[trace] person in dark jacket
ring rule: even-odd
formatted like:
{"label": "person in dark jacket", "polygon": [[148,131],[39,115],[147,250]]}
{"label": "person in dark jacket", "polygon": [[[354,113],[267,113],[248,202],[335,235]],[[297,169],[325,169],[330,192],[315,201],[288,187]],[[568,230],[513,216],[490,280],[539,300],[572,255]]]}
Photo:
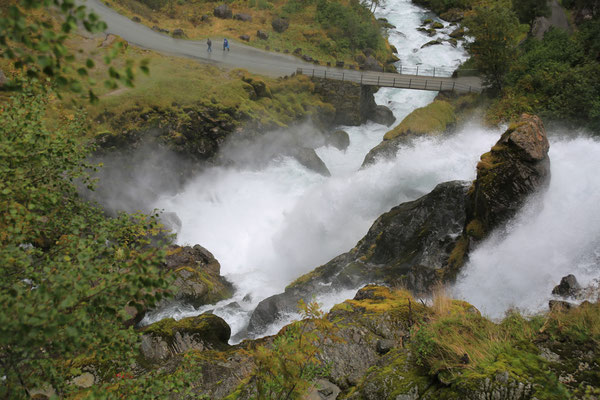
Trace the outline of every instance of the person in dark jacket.
{"label": "person in dark jacket", "polygon": [[227,39],[225,38],[224,37],[223,47],[223,51],[225,51],[225,50],[229,51],[229,43]]}
{"label": "person in dark jacket", "polygon": [[212,42],[209,37],[206,42],[207,44],[207,52],[212,52]]}

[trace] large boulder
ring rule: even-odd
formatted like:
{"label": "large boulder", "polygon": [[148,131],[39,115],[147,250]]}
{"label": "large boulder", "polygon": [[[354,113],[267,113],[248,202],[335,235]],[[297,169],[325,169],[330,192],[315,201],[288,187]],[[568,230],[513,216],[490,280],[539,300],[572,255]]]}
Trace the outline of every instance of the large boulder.
{"label": "large boulder", "polygon": [[209,251],[199,245],[192,246],[194,247],[172,245],[167,250],[167,255],[164,267],[176,275],[175,280],[173,284],[176,288],[175,295],[175,299],[192,305],[196,307],[206,304],[210,304],[222,300],[231,296],[233,292],[233,287],[227,280],[220,275],[220,264]]}
{"label": "large boulder", "polygon": [[348,133],[343,130],[336,130],[325,135],[325,144],[330,145],[340,150],[346,150],[350,143],[350,139]]}
{"label": "large boulder", "polygon": [[231,331],[229,325],[220,317],[210,314],[204,314],[199,316],[186,318],[176,321],[170,317],[145,327],[142,331],[141,351],[146,361],[154,363],[160,362],[189,350],[200,350],[227,349]]}
{"label": "large boulder", "polygon": [[404,203],[392,209],[378,218],[366,234],[352,250],[334,258],[326,264],[299,278],[285,289],[284,293],[275,295],[261,301],[251,316],[248,331],[252,334],[261,334],[266,326],[286,314],[297,311],[297,302],[302,299],[308,301],[315,295],[328,291],[355,288],[366,282],[374,282],[396,285],[400,284],[419,292],[425,291],[438,280],[438,271],[446,265],[451,251],[464,226],[465,212],[465,199],[468,186],[467,182],[454,181],[438,185],[432,192],[414,201]]}
{"label": "large boulder", "polygon": [[223,4],[214,8],[213,13],[215,17],[223,19],[227,19],[232,18],[233,13],[229,6],[225,4]]}
{"label": "large boulder", "polygon": [[448,272],[450,277],[455,275],[465,262],[469,251],[472,246],[487,237],[492,230],[500,229],[520,210],[531,195],[546,188],[550,179],[550,161],[548,156],[549,144],[543,124],[539,117],[523,113],[519,122],[511,125],[489,152],[482,155],[477,167],[477,177],[469,190],[466,203],[466,219],[462,237],[457,243],[450,260]]}
{"label": "large boulder", "polygon": [[272,27],[275,32],[282,33],[286,30],[287,30],[289,26],[289,22],[287,19],[279,18],[275,18],[272,22]]}
{"label": "large boulder", "polygon": [[234,15],[233,14],[233,19],[238,20],[244,22],[251,22],[252,20],[252,16],[248,14],[242,13],[238,13]]}
{"label": "large boulder", "polygon": [[392,125],[396,120],[395,116],[394,116],[392,111],[387,107],[382,105],[378,105],[375,109],[374,115],[372,116],[371,120],[377,123],[388,126],[388,127]]}
{"label": "large boulder", "polygon": [[570,274],[561,279],[559,285],[555,286],[553,290],[552,289],[552,294],[564,297],[572,297],[576,296],[581,289],[582,289],[575,276]]}
{"label": "large boulder", "polygon": [[299,148],[294,148],[288,151],[289,155],[296,159],[300,164],[309,169],[324,176],[331,176],[330,172],[325,164],[322,160],[316,153],[314,149],[305,147],[297,147]]}

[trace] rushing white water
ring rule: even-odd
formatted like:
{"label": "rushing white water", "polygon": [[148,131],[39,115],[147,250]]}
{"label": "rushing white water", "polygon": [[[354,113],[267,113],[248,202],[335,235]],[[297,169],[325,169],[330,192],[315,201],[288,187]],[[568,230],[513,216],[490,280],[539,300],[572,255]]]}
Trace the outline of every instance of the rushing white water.
{"label": "rushing white water", "polygon": [[533,197],[522,211],[512,222],[505,234],[498,233],[477,248],[472,254],[454,290],[454,294],[467,300],[491,317],[501,317],[508,308],[517,308],[529,313],[545,309],[550,298],[552,289],[564,275],[573,273],[584,287],[600,276],[600,185],[597,173],[600,169],[600,142],[586,137],[570,139],[551,137],[550,157],[551,163],[551,182],[547,192]]}
{"label": "rushing white water", "polygon": [[[498,134],[480,129],[468,129],[443,140],[421,139],[413,147],[403,148],[395,161],[381,162],[363,170],[359,169],[367,152],[381,141],[383,136],[390,128],[372,122],[359,127],[342,127],[350,135],[350,147],[344,152],[331,147],[320,147],[317,151],[333,175],[327,178],[306,169],[290,158],[280,158],[259,169],[244,169],[229,167],[212,168],[193,179],[180,194],[161,198],[155,206],[166,211],[176,212],[183,223],[177,239],[180,244],[200,244],[210,250],[221,263],[221,273],[236,286],[235,298],[214,305],[195,309],[176,304],[147,316],[145,324],[168,316],[180,318],[211,310],[225,319],[231,326],[234,335],[245,327],[251,312],[259,301],[284,289],[292,280],[353,247],[379,215],[399,203],[416,198],[428,192],[438,183],[449,180],[474,178],[476,160],[494,141]],[[408,0],[387,0],[387,6],[378,10],[377,17],[384,17],[399,28],[389,30],[390,42],[397,47],[402,66],[455,67],[465,59],[465,52],[446,43],[421,49],[422,45],[434,39],[416,30],[424,19],[434,15],[415,6]],[[393,111],[398,123],[410,112],[431,102],[437,93],[396,89],[381,89],[376,95],[376,102],[387,106]],[[319,298],[325,310],[354,293],[349,291]],[[291,315],[272,327],[272,331],[288,320],[298,317]],[[440,31],[439,37],[447,38],[449,28]]]}

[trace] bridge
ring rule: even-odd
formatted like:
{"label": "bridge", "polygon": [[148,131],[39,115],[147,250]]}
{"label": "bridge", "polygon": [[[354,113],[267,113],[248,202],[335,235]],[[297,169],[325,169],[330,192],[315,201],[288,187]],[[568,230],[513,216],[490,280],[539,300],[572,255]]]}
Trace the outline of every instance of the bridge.
{"label": "bridge", "polygon": [[418,67],[401,67],[398,73],[388,73],[382,72],[349,70],[338,68],[309,68],[304,67],[296,69],[296,73],[309,76],[315,78],[319,78],[353,82],[363,85],[420,90],[437,91],[454,91],[458,93],[480,93],[483,88],[481,78],[474,76],[452,77],[452,73],[442,68],[421,68],[421,72]]}
{"label": "bridge", "polygon": [[312,77],[354,82],[365,85],[435,91],[450,90],[462,93],[477,92],[482,91],[482,80],[477,77],[451,77],[452,71],[441,68],[401,67],[399,73],[389,73],[320,66],[304,61],[291,55],[265,51],[230,40],[232,50],[228,52],[219,51],[217,45],[212,53],[207,52],[205,42],[173,38],[154,31],[143,25],[135,22],[103,4],[101,0],[75,0],[95,13],[108,24],[106,32],[116,34],[136,46],[176,56],[182,56],[230,68],[243,68],[251,72],[268,76],[279,77],[290,75],[294,73],[308,75]]}

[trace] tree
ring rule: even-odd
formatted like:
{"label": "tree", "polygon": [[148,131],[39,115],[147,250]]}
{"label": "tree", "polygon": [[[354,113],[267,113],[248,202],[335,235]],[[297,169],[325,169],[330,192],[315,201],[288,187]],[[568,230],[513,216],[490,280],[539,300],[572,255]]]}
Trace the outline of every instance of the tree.
{"label": "tree", "polygon": [[[74,0],[17,0],[0,11],[0,54],[11,61],[28,79],[48,80],[61,89],[66,89],[76,93],[83,93],[87,88],[87,95],[91,101],[96,101],[98,97],[93,93],[94,80],[88,77],[88,71],[94,67],[94,62],[90,57],[82,63],[77,62],[75,56],[66,45],[69,35],[81,26],[90,33],[97,33],[106,30],[106,25],[93,13],[88,13],[85,6],[77,6]],[[107,86],[114,88],[120,83],[131,87],[133,84],[135,67],[132,62],[128,62],[124,69],[120,70],[110,66],[108,79],[103,83]],[[61,14],[63,21],[60,25],[45,12],[40,12],[49,7],[53,7]],[[105,57],[104,62],[109,65],[118,53],[120,42]],[[20,76],[8,85],[19,89],[24,83]],[[138,68],[148,74],[147,62],[143,61]]]}
{"label": "tree", "polygon": [[520,22],[525,24],[532,25],[534,20],[538,17],[547,17],[550,13],[550,9],[548,0],[519,0],[517,1],[513,1],[513,8],[518,17]]}
{"label": "tree", "polygon": [[488,3],[483,3],[475,7],[471,14],[463,21],[468,30],[468,35],[472,37],[473,41],[467,44],[467,48],[474,60],[476,68],[485,75],[487,83],[491,84],[494,89],[500,89],[504,75],[508,71],[516,53],[516,42],[519,31],[519,22],[514,12],[510,7],[510,3],[504,0],[494,0]]}
{"label": "tree", "polygon": [[0,388],[0,397],[21,398],[29,397],[34,389],[51,386],[60,397],[75,389],[68,382],[80,373],[83,366],[92,366],[99,375],[114,378],[116,373],[129,370],[136,353],[138,334],[123,323],[131,317],[126,308],[141,310],[153,304],[162,297],[167,283],[158,267],[164,259],[163,246],[150,244],[150,238],[159,231],[156,218],[139,215],[121,215],[116,218],[107,218],[100,209],[78,197],[76,181],[91,185],[86,172],[90,167],[84,161],[89,151],[74,139],[81,136],[81,120],[65,121],[62,127],[49,132],[43,121],[48,96],[29,86],[0,109],[0,264],[3,270],[0,276],[0,303],[4,306],[0,318],[0,375],[5,377]]}

